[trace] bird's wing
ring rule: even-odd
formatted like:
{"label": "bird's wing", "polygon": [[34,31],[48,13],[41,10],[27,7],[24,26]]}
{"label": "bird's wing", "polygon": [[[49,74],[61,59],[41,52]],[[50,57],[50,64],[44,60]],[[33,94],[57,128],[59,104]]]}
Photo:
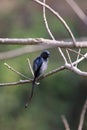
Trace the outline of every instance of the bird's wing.
{"label": "bird's wing", "polygon": [[43,61],[41,57],[39,57],[35,59],[33,63],[33,69],[35,76],[35,77],[39,76],[39,72],[40,68],[42,65]]}

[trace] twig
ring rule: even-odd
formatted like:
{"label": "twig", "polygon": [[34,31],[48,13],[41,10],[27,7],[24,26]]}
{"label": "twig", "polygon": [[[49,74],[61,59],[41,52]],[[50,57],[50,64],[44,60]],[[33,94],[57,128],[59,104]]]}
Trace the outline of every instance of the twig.
{"label": "twig", "polygon": [[28,77],[17,71],[12,67],[6,63],[4,63],[5,66],[12,71],[21,76],[24,78],[29,79]]}
{"label": "twig", "polygon": [[86,100],[81,113],[80,120],[78,128],[78,130],[82,130],[84,121],[85,115],[87,108],[87,98]]}
{"label": "twig", "polygon": [[68,51],[68,49],[66,49],[66,52],[68,56],[71,66],[72,64],[72,63],[70,55]]}
{"label": "twig", "polygon": [[65,130],[70,130],[69,124],[68,124],[67,120],[64,115],[61,116],[64,126],[65,126]]}
{"label": "twig", "polygon": [[33,78],[34,76],[34,72],[33,72],[31,64],[29,58],[27,58],[28,64],[31,71]]}
{"label": "twig", "polygon": [[86,57],[87,59],[87,53],[85,53],[84,56],[73,62],[72,64],[75,65],[79,63],[85,59]]}
{"label": "twig", "polygon": [[27,83],[31,83],[33,80],[34,79],[31,79],[27,80],[22,80],[14,82],[4,83],[0,83],[0,87],[1,87],[14,86],[23,84]]}
{"label": "twig", "polygon": [[[48,33],[52,39],[52,40],[56,40],[55,39],[51,31],[50,30],[49,26],[47,21],[46,14],[45,6],[43,6],[43,17],[45,25],[46,28]],[[46,4],[46,0],[43,0],[43,3]]]}
{"label": "twig", "polygon": [[68,50],[74,53],[78,54],[86,59],[87,59],[87,57],[85,57],[83,56],[85,55],[80,52],[78,52],[69,48],[67,48]]}
{"label": "twig", "polygon": [[[46,16],[45,6],[43,6],[43,17],[46,28],[48,33],[53,40],[55,40],[55,39],[50,29],[47,21]],[[66,57],[64,55],[61,49],[61,48],[58,47],[58,49],[65,62],[66,65],[67,62]],[[43,0],[43,3],[46,4],[46,0]]]}
{"label": "twig", "polygon": [[[79,55],[81,51],[81,47],[78,52],[77,59],[78,60],[80,55]],[[76,64],[76,68],[77,66],[79,64]]]}
{"label": "twig", "polygon": [[59,48],[57,49],[60,51],[61,55],[64,60],[65,64],[67,64],[68,63],[66,58],[62,52],[63,51]]}

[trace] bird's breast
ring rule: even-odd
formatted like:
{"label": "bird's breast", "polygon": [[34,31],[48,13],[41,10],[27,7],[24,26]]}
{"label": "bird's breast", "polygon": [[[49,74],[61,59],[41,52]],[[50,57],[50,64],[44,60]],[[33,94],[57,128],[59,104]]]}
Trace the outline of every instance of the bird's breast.
{"label": "bird's breast", "polygon": [[47,68],[47,61],[44,61],[42,64],[41,69],[40,73],[41,72],[42,75],[44,73]]}

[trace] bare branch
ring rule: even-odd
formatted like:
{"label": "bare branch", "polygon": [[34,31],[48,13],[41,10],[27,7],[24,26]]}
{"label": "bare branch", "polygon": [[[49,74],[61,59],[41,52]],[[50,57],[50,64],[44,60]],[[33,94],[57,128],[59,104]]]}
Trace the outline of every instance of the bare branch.
{"label": "bare branch", "polygon": [[12,67],[6,63],[3,64],[10,70],[23,77],[23,78],[30,79],[28,77],[21,73],[17,71]]}
{"label": "bare branch", "polygon": [[[52,39],[52,40],[56,40],[55,39],[49,27],[46,17],[46,13],[45,6],[43,6],[43,17],[45,25],[46,28],[48,33]],[[43,3],[46,4],[46,1],[45,3],[46,0],[43,0]]]}
{"label": "bare branch", "polygon": [[61,116],[64,126],[65,126],[65,130],[70,130],[69,124],[68,124],[67,120],[64,115]]}
{"label": "bare branch", "polygon": [[82,10],[77,4],[74,0],[66,0],[66,1],[71,7],[81,20],[87,25],[87,17],[83,11]]}
{"label": "bare branch", "polygon": [[[78,51],[77,60],[78,60],[80,55],[81,49],[81,47]],[[78,64],[77,62],[76,66],[76,68]]]}
{"label": "bare branch", "polygon": [[59,48],[57,49],[60,51],[61,55],[65,62],[65,64],[67,64],[67,60],[63,53],[62,54],[62,50]]}
{"label": "bare branch", "polygon": [[29,58],[27,59],[29,67],[31,71],[33,78],[34,76],[34,72],[33,72],[31,64]]}
{"label": "bare branch", "polygon": [[[43,17],[46,28],[48,33],[53,40],[55,40],[54,36],[52,35],[54,34],[52,34],[47,21],[46,16],[46,12],[45,14],[46,10],[45,12],[45,6],[43,6]],[[67,62],[67,60],[62,51],[61,48],[58,47],[58,49],[65,62],[66,64]],[[46,0],[43,0],[43,3],[46,4]]]}
{"label": "bare branch", "polygon": [[39,44],[40,43],[39,39],[25,38],[21,39],[23,38],[16,39],[18,38],[10,38],[12,39],[8,38],[0,38],[0,44],[3,45],[32,45]]}
{"label": "bare branch", "polygon": [[[87,72],[82,71],[76,67],[74,66],[72,66],[73,64],[72,62],[72,65],[71,64],[67,64],[66,63],[65,68],[77,74],[78,75],[85,77],[87,77]],[[77,62],[76,61],[76,63],[77,63]]]}
{"label": "bare branch", "polygon": [[0,87],[4,87],[11,86],[21,85],[22,83],[22,85],[26,83],[30,83],[34,80],[30,79],[32,80],[22,80],[14,82],[4,83],[0,83]]}
{"label": "bare branch", "polygon": [[33,45],[27,46],[26,44],[26,46],[16,49],[4,52],[1,52],[0,55],[0,60],[2,60],[12,58],[17,57],[21,55],[23,55],[30,52],[35,52],[41,50],[48,49],[49,48],[53,48],[56,46],[54,45],[55,46],[51,45]]}
{"label": "bare branch", "polygon": [[54,47],[69,48],[75,48],[73,47],[78,48],[87,48],[87,41],[77,41],[74,47],[73,42],[63,41],[53,40],[41,38],[29,38],[23,39],[17,38],[19,39],[9,38],[0,38],[0,45],[41,45],[45,46],[46,45],[45,49],[46,47],[50,48]]}
{"label": "bare branch", "polygon": [[71,66],[72,64],[72,62],[68,49],[66,49],[66,52],[69,59]]}
{"label": "bare branch", "polygon": [[78,52],[69,48],[67,48],[68,50],[76,54],[80,54],[78,55],[81,56],[85,58],[87,58],[87,57],[85,57],[83,56],[85,55],[80,52]]}
{"label": "bare branch", "polygon": [[82,130],[84,121],[85,115],[87,108],[87,98],[86,100],[81,113],[80,120],[78,128],[78,130]]}
{"label": "bare branch", "polygon": [[74,65],[75,65],[81,62],[82,61],[86,58],[87,58],[87,53],[85,53],[84,56],[77,60],[72,63]]}
{"label": "bare branch", "polygon": [[[21,80],[16,82],[6,83],[0,83],[0,87],[10,86],[23,84],[28,83],[32,83],[33,79],[28,78],[30,79],[28,80]],[[37,79],[40,80],[52,75],[65,69],[65,68],[66,67],[62,66],[58,68],[53,70],[42,76]]]}

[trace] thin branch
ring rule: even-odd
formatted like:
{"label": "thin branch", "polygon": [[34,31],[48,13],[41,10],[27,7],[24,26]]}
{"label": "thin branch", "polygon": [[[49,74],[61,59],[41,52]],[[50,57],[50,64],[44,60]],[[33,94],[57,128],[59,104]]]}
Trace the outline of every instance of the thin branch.
{"label": "thin branch", "polygon": [[[79,55],[81,51],[81,47],[78,51],[77,60],[78,60],[80,55]],[[76,64],[76,68],[77,66],[79,64]]]}
{"label": "thin branch", "polygon": [[[32,83],[33,79],[28,79],[30,80],[21,80],[16,82],[6,83],[0,83],[0,87],[10,86],[23,84],[28,83]],[[66,67],[62,66],[58,68],[53,70],[42,76],[37,79],[39,80],[40,78],[40,80],[50,76],[65,69],[65,68]]]}
{"label": "thin branch", "polygon": [[80,120],[78,128],[78,130],[82,130],[84,121],[86,110],[87,112],[87,98],[86,100],[81,113]]}
{"label": "thin branch", "polygon": [[61,55],[65,62],[66,65],[68,63],[66,58],[62,52],[63,51],[59,48],[57,49],[60,51]]}
{"label": "thin branch", "polygon": [[0,83],[0,87],[4,87],[11,86],[21,85],[22,83],[22,85],[26,83],[30,83],[34,80],[32,79],[28,79],[30,80],[22,80],[14,82],[4,83]]}
{"label": "thin branch", "polygon": [[[53,40],[55,40],[55,39],[50,29],[47,21],[46,16],[45,6],[43,6],[43,17],[46,28],[48,33]],[[67,61],[67,60],[62,51],[61,48],[58,47],[58,49],[65,62],[66,65]],[[43,3],[46,4],[46,0],[43,0]]]}
{"label": "thin branch", "polygon": [[84,56],[73,62],[72,64],[75,65],[79,63],[85,59],[86,57],[87,59],[87,53],[85,53]]}
{"label": "thin branch", "polygon": [[81,56],[85,58],[86,60],[87,58],[87,57],[85,57],[83,56],[85,55],[80,52],[78,52],[69,48],[67,48],[68,50],[76,54],[80,54],[78,55]]}
{"label": "thin branch", "polygon": [[68,49],[66,49],[66,52],[68,56],[71,66],[72,64],[72,63],[70,55],[68,51]]}
{"label": "thin branch", "polygon": [[29,58],[27,59],[29,67],[31,71],[33,78],[34,76],[34,72],[33,72],[31,64]]}
{"label": "thin branch", "polygon": [[[46,28],[48,33],[52,39],[52,40],[56,40],[55,39],[51,31],[50,30],[49,26],[47,21],[46,14],[45,6],[43,6],[43,17],[45,25]],[[43,0],[43,3],[46,4],[46,0]]]}
{"label": "thin branch", "polygon": [[48,5],[43,3],[44,2],[42,2],[38,0],[32,0],[39,4],[43,6],[44,6],[54,14],[60,21],[64,26],[68,32],[71,37],[73,41],[74,47],[76,43],[76,42],[75,38],[72,32],[67,24],[61,16]]}
{"label": "thin branch", "polygon": [[62,121],[65,127],[65,130],[70,130],[69,124],[68,124],[67,120],[64,115],[61,116],[62,120]]}
{"label": "thin branch", "polygon": [[77,4],[74,0],[66,0],[66,1],[71,7],[81,20],[87,25],[87,17],[83,11],[82,10]]}
{"label": "thin branch", "polygon": [[28,77],[21,73],[17,71],[12,67],[6,63],[3,64],[10,70],[23,77],[23,78],[30,79]]}

